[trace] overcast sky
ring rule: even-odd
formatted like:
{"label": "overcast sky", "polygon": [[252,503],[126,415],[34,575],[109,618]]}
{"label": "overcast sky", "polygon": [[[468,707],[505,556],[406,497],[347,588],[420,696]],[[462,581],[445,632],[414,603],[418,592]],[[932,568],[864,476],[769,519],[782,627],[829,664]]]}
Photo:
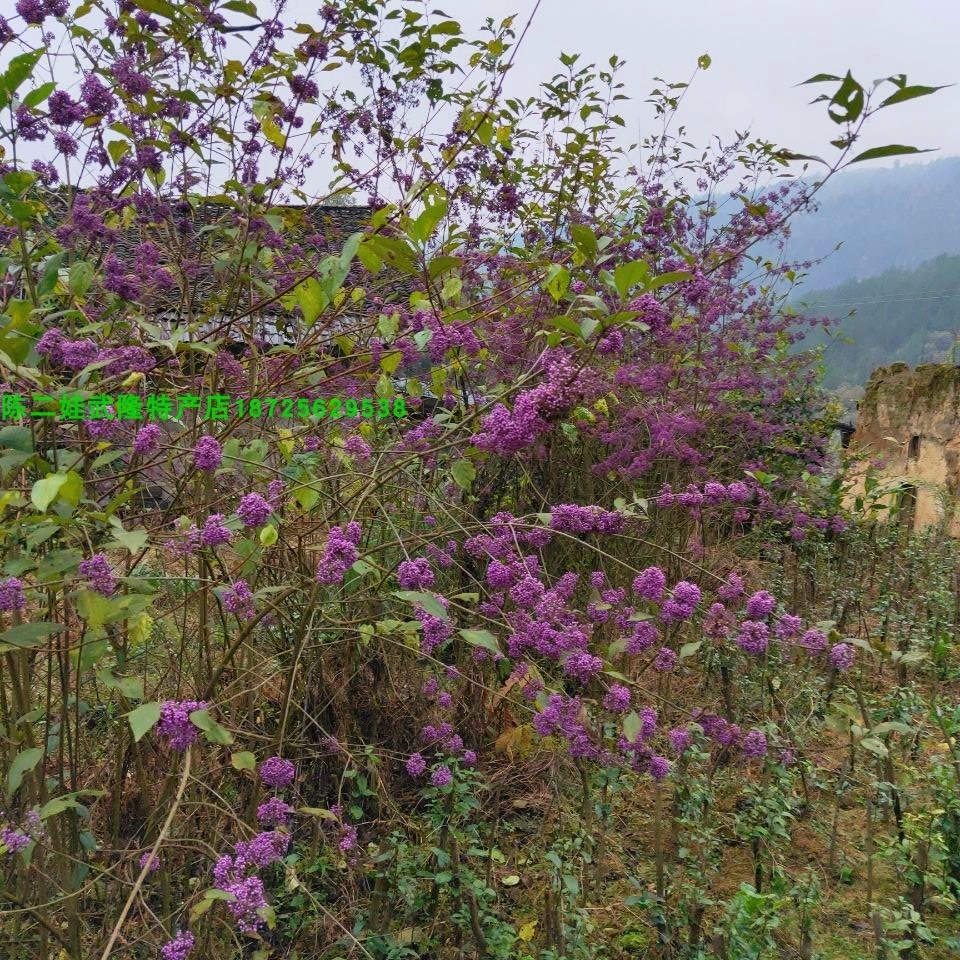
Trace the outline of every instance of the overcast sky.
{"label": "overcast sky", "polygon": [[[650,108],[643,103],[658,76],[672,82],[688,80],[700,55],[708,52],[713,63],[689,91],[680,116],[693,143],[704,146],[713,134],[729,141],[736,130],[750,129],[754,135],[800,152],[833,157],[829,142],[840,129],[826,117],[825,104],[808,105],[815,95],[830,87],[795,87],[818,72],[842,75],[849,69],[864,86],[881,77],[906,72],[908,82],[934,86],[960,82],[960,2],[953,0],[680,0],[659,2],[630,0],[543,0],[518,57],[508,89],[514,94],[532,93],[538,83],[559,70],[558,52],[582,52],[587,62],[605,63],[613,52],[628,62],[621,76],[633,102],[622,105],[632,143],[643,119],[645,133],[652,131]],[[917,158],[920,162],[960,153],[960,86],[884,110],[869,124],[862,148],[897,142],[940,151]],[[498,20],[516,12],[518,31],[534,8],[535,0],[437,0],[437,5],[473,35],[486,15]],[[890,159],[873,165],[891,165]]]}

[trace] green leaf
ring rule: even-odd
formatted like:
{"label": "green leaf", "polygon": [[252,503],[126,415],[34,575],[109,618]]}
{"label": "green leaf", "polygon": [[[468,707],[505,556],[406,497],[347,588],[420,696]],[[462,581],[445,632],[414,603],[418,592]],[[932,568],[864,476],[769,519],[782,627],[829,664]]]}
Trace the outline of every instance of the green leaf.
{"label": "green leaf", "polygon": [[107,143],[107,151],[116,166],[130,150],[131,146],[130,142],[125,140],[114,140]]}
{"label": "green leaf", "polygon": [[597,256],[598,251],[598,246],[596,237],[591,230],[580,224],[573,224],[571,227],[571,233],[574,243],[578,250],[587,257]]}
{"label": "green leaf", "polygon": [[569,316],[558,316],[545,320],[546,324],[553,326],[563,331],[571,334],[580,338],[581,334],[579,325]]}
{"label": "green leaf", "polygon": [[881,102],[879,106],[881,108],[929,95],[953,85],[954,84],[930,87],[918,85],[910,86],[903,86],[896,92]]}
{"label": "green leaf", "polygon": [[888,753],[888,749],[882,741],[874,737],[867,736],[859,741],[860,746],[879,757],[885,757]]}
{"label": "green leaf", "polygon": [[78,593],[76,603],[78,615],[86,622],[89,629],[95,631],[100,630],[104,625],[118,610],[117,604],[112,600],[95,591],[89,590],[83,590]]}
{"label": "green leaf", "polygon": [[255,756],[252,752],[244,751],[231,754],[231,764],[236,770],[240,771],[245,770],[254,771],[256,767],[256,760]]}
{"label": "green leaf", "polygon": [[365,242],[358,247],[358,256],[361,262],[371,274],[375,275],[379,273],[383,266],[383,262],[379,256],[372,250],[369,242]]}
{"label": "green leaf", "polygon": [[12,58],[7,69],[0,77],[0,110],[10,103],[12,96],[23,82],[32,72],[44,53],[44,47],[40,49],[21,54]]}
{"label": "green leaf", "polygon": [[502,653],[496,639],[492,633],[486,630],[482,630],[461,629],[459,632],[460,636],[471,645],[485,649],[494,654]]}
{"label": "green leaf", "polygon": [[582,319],[579,328],[580,337],[585,341],[589,340],[592,335],[600,326],[600,321],[594,317],[587,316]]}
{"label": "green leaf", "polygon": [[282,150],[285,146],[286,138],[278,125],[272,117],[264,116],[261,122],[261,129],[264,135],[270,143]]}
{"label": "green leaf", "polygon": [[235,895],[227,891],[216,888],[211,888],[204,892],[204,899],[211,901],[235,902],[236,898]]}
{"label": "green leaf", "polygon": [[313,277],[309,277],[295,287],[296,300],[303,313],[305,324],[309,330],[317,318],[329,304],[328,296],[323,290],[319,282]]}
{"label": "green leaf", "polygon": [[521,878],[517,875],[509,875],[502,878],[501,882],[503,886],[511,887],[516,886],[520,883]]}
{"label": "green leaf", "polygon": [[144,694],[143,681],[138,677],[126,677],[118,678],[109,669],[97,670],[97,678],[109,689],[117,689],[126,699],[137,700],[142,699]]}
{"label": "green leaf", "polygon": [[141,705],[126,715],[136,743],[159,722],[161,714],[161,704],[157,702],[150,702]]}
{"label": "green leaf", "polygon": [[0,636],[0,652],[5,652],[14,649],[25,649],[34,647],[54,633],[63,630],[63,625],[58,623],[40,622],[32,622],[12,627]]}
{"label": "green leaf", "polygon": [[68,481],[67,475],[63,473],[55,473],[34,482],[31,492],[31,500],[39,512],[45,512],[58,495],[61,489]]}
{"label": "green leaf", "polygon": [[177,13],[177,8],[167,0],[136,0],[136,5],[145,11],[163,16],[170,20],[175,20]]}
{"label": "green leaf", "polygon": [[712,61],[711,57],[707,54],[702,54],[698,59],[697,63],[699,69],[706,70],[711,66]]}
{"label": "green leaf", "polygon": [[411,591],[399,591],[392,594],[402,600],[418,605],[427,613],[439,619],[448,620],[449,618],[447,612],[433,594]]}
{"label": "green leaf", "polygon": [[863,161],[895,156],[908,155],[930,152],[934,152],[934,148],[922,149],[912,146],[896,144],[892,144],[881,147],[871,148],[859,154],[848,162],[851,164]]}
{"label": "green leaf", "polygon": [[10,799],[19,788],[26,773],[34,769],[43,757],[43,748],[35,747],[20,751],[9,768],[7,780],[7,795]]}
{"label": "green leaf", "polygon": [[296,812],[318,817],[322,819],[333,821],[337,819],[336,815],[327,809],[311,807],[299,807]]}
{"label": "green leaf", "polygon": [[852,74],[848,71],[840,87],[830,102],[827,113],[836,124],[853,123],[861,116],[865,103],[865,95],[862,86],[853,79]]}
{"label": "green leaf", "polygon": [[272,524],[268,524],[263,527],[259,534],[259,538],[260,542],[263,547],[269,547],[276,543],[279,536],[277,527]]}
{"label": "green leaf", "polygon": [[464,459],[459,459],[452,465],[451,472],[454,480],[460,488],[466,491],[470,490],[474,479],[476,478],[476,469],[471,461]]}
{"label": "green leaf", "polygon": [[570,279],[570,274],[567,269],[557,264],[552,264],[548,270],[544,283],[545,288],[548,293],[555,301],[559,301],[564,295],[569,287]]}
{"label": "green leaf", "polygon": [[673,271],[658,276],[649,282],[646,287],[647,291],[651,291],[671,283],[676,283],[688,281],[692,279],[693,275],[686,271]]}
{"label": "green leaf", "polygon": [[68,287],[70,291],[74,296],[81,297],[88,291],[93,281],[95,274],[93,266],[88,261],[78,261],[71,266],[68,275]]}
{"label": "green leaf", "polygon": [[57,85],[55,81],[48,81],[23,96],[23,103],[26,107],[31,108],[37,107],[47,99],[56,89]]}
{"label": "green leaf", "polygon": [[814,76],[798,85],[806,85],[815,83],[832,82],[837,82],[841,81],[841,77],[822,73]]}
{"label": "green leaf", "polygon": [[39,814],[40,820],[45,820],[69,809],[78,809],[83,812],[88,809],[75,798],[75,794],[52,799],[45,804],[40,809]]}
{"label": "green leaf", "polygon": [[873,736],[879,736],[891,732],[896,732],[906,735],[910,735],[914,733],[914,728],[905,723],[896,721],[883,722],[875,726],[869,733]]}
{"label": "green leaf", "polygon": [[266,922],[268,930],[274,930],[276,926],[276,913],[274,908],[270,905],[266,905],[258,908],[256,911],[257,916]]}
{"label": "green leaf", "polygon": [[203,732],[206,739],[212,743],[228,745],[233,743],[233,738],[231,734],[209,715],[208,711],[204,709],[191,712],[189,717],[191,722]]}
{"label": "green leaf", "polygon": [[631,288],[639,284],[646,284],[649,273],[649,266],[643,259],[618,265],[614,272],[614,282],[617,290],[621,297],[625,297]]}
{"label": "green leaf", "polygon": [[60,578],[64,572],[75,570],[83,559],[83,554],[78,549],[70,548],[69,549],[53,550],[44,555],[39,567],[37,575],[39,580],[44,583]]}
{"label": "green leaf", "polygon": [[34,448],[32,432],[28,427],[11,425],[0,429],[0,448],[11,449],[26,453],[32,453]]}
{"label": "green leaf", "polygon": [[461,267],[463,262],[460,258],[449,256],[437,256],[430,260],[428,267],[428,271],[430,278],[434,280],[444,273]]}
{"label": "green leaf", "polygon": [[79,473],[72,470],[67,472],[65,481],[59,490],[58,495],[64,500],[75,508],[79,503],[83,493],[83,480]]}
{"label": "green leaf", "polygon": [[146,529],[139,529],[127,531],[121,527],[114,527],[114,540],[108,545],[111,547],[121,547],[127,549],[131,554],[135,554],[142,550],[147,543],[150,535]]}
{"label": "green leaf", "polygon": [[428,206],[411,226],[409,232],[412,237],[422,243],[426,242],[433,233],[441,219],[445,216],[448,208],[448,201],[444,198],[437,202]]}
{"label": "green leaf", "polygon": [[702,640],[685,643],[681,648],[679,652],[679,659],[684,659],[696,654],[701,647],[703,642]]}
{"label": "green leaf", "polygon": [[624,717],[623,728],[625,738],[631,743],[635,743],[642,729],[643,724],[641,718],[635,711],[632,711]]}
{"label": "green leaf", "polygon": [[294,491],[294,498],[305,512],[309,512],[319,502],[320,496],[320,492],[314,488],[309,486],[299,486]]}

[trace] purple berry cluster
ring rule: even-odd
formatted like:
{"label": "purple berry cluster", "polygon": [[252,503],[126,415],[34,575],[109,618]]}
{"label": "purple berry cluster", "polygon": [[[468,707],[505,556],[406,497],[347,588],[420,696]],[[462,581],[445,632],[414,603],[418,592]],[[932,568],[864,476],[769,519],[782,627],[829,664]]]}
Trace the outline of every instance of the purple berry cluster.
{"label": "purple berry cluster", "polygon": [[156,728],[157,735],[166,741],[168,747],[173,750],[180,751],[185,750],[199,738],[199,730],[190,719],[190,714],[196,711],[208,709],[209,705],[206,701],[190,701],[167,701],[161,705],[161,716]]}

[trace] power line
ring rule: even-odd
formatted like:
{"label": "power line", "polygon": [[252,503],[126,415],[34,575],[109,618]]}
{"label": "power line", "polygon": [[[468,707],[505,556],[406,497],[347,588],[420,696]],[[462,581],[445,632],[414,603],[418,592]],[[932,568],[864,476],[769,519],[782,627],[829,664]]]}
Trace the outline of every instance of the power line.
{"label": "power line", "polygon": [[935,295],[893,297],[869,299],[859,299],[853,298],[811,302],[798,300],[797,305],[812,309],[834,305],[848,305],[853,306],[869,304],[912,302],[948,299],[954,297],[960,296],[960,290]]}

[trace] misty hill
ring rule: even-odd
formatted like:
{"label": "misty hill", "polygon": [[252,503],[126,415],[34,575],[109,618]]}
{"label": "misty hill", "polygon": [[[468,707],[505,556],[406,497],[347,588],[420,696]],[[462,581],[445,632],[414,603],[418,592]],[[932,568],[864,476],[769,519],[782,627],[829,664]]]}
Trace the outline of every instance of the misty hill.
{"label": "misty hill", "polygon": [[[832,388],[864,385],[874,367],[900,361],[911,364],[949,360],[960,332],[960,255],[941,255],[913,269],[890,269],[878,276],[863,280],[852,280],[826,290],[798,293],[792,303],[799,313],[809,316],[829,316],[840,320],[839,333],[855,341],[851,345],[818,331],[808,336],[802,346],[825,344],[826,385]],[[955,353],[960,358],[959,344]]]}
{"label": "misty hill", "polygon": [[797,261],[812,260],[829,253],[843,240],[842,248],[811,270],[804,282],[804,290],[829,288],[851,279],[873,277],[892,267],[913,268],[944,253],[960,254],[960,157],[950,157],[927,163],[886,168],[845,171],[829,181],[818,196],[819,211],[798,216],[792,221],[792,235],[787,248],[787,258]]}

